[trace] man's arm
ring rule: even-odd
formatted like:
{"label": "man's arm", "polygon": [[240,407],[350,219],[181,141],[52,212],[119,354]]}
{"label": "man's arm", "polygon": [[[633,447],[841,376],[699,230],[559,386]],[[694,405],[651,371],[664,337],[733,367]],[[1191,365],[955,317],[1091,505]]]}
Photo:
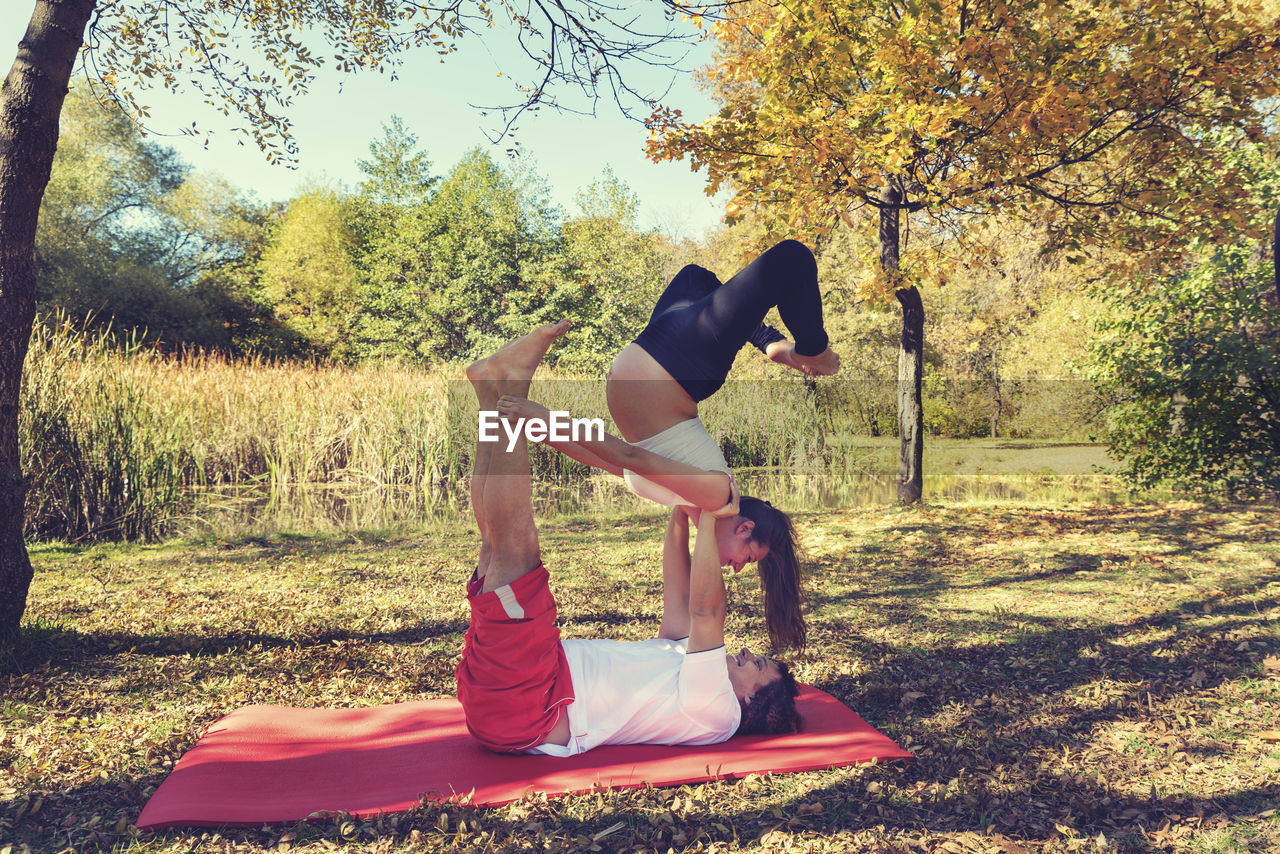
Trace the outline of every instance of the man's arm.
{"label": "man's arm", "polygon": [[658,638],[678,640],[690,636],[689,592],[690,584],[689,517],[684,508],[678,506],[672,509],[663,549],[663,609]]}
{"label": "man's arm", "polygon": [[690,623],[688,652],[692,653],[724,646],[724,626],[726,615],[726,593],[716,537],[716,520],[711,511],[701,510],[698,524],[698,530],[690,563],[688,608]]}

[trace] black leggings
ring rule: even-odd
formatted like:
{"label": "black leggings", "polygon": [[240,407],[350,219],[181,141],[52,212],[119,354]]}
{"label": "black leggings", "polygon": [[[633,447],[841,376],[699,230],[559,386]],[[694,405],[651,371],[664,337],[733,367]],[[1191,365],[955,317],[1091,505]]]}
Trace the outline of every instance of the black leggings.
{"label": "black leggings", "polygon": [[686,266],[677,274],[660,297],[646,328],[635,341],[674,377],[696,402],[706,399],[722,386],[739,350],[749,341],[763,352],[767,345],[784,337],[762,321],[770,308],[777,307],[784,324],[793,336],[797,355],[816,356],[828,348],[828,337],[824,330],[816,262],[810,249],[795,240],[786,240],[769,249],[723,285],[712,272],[695,265]]}

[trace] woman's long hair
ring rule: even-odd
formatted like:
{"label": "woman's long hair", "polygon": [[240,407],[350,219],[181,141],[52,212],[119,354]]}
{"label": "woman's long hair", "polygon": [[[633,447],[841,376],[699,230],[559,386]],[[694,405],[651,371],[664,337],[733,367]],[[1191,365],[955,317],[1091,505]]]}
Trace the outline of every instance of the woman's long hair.
{"label": "woman's long hair", "polygon": [[800,560],[794,527],[790,517],[767,502],[753,497],[741,496],[738,514],[756,524],[751,539],[755,542],[768,547],[768,553],[757,565],[764,596],[765,622],[772,646],[778,650],[789,649],[802,650],[806,644],[807,634],[802,608],[804,600],[800,577]]}

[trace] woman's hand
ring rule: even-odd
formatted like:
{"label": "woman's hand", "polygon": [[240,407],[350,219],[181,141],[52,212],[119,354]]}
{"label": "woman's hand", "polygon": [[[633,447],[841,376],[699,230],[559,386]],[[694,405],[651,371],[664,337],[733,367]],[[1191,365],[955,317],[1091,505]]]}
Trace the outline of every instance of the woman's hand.
{"label": "woman's hand", "polygon": [[719,518],[723,518],[735,516],[739,513],[740,494],[736,480],[733,474],[729,472],[730,490],[730,494],[728,503],[722,507],[714,511],[713,515]]}

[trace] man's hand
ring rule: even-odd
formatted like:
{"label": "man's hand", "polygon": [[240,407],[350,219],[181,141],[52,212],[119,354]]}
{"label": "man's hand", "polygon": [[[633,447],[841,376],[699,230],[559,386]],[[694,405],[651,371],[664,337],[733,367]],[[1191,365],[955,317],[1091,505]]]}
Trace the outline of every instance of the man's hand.
{"label": "man's hand", "polygon": [[730,494],[728,503],[723,507],[715,510],[713,515],[719,518],[723,518],[735,516],[739,513],[740,505],[740,493],[734,476],[731,472],[729,475],[730,485]]}

